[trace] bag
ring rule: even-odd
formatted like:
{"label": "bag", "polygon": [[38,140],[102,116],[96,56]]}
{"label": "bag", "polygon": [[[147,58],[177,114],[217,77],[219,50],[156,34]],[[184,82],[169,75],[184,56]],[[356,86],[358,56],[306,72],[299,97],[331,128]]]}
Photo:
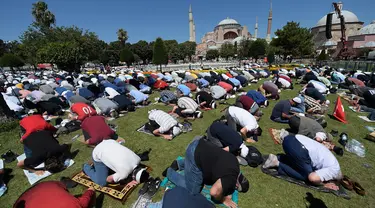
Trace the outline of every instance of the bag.
{"label": "bag", "polygon": [[68,131],[70,133],[78,130],[81,129],[81,122],[77,120],[73,120],[65,124],[65,126],[64,126]]}
{"label": "bag", "polygon": [[248,154],[245,158],[249,166],[255,168],[257,167],[263,163],[263,157],[261,153],[260,153],[258,149],[252,146],[247,146],[249,150]]}

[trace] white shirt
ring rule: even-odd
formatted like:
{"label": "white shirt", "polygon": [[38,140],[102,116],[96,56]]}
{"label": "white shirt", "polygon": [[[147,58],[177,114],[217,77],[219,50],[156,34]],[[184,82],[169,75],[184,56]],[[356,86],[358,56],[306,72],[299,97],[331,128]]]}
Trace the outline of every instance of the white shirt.
{"label": "white shirt", "polygon": [[16,112],[23,110],[23,108],[19,103],[18,99],[14,96],[10,96],[5,94],[6,93],[2,93],[4,99],[10,110],[12,110]]}
{"label": "white shirt", "polygon": [[106,87],[105,90],[105,92],[109,95],[108,98],[111,99],[118,95],[120,95],[120,93],[119,93],[114,89],[110,87]]}
{"label": "white shirt", "polygon": [[308,151],[312,164],[314,170],[317,174],[320,177],[321,181],[327,181],[331,180],[338,179],[341,177],[341,173],[340,166],[336,158],[331,152],[331,151],[322,144],[305,136],[301,135],[296,135],[296,138]]}
{"label": "white shirt", "polygon": [[313,87],[316,88],[319,92],[324,94],[327,93],[327,88],[324,83],[318,81],[312,80],[310,80],[309,83],[311,83],[315,86]]}
{"label": "white shirt", "polygon": [[246,131],[251,131],[259,127],[257,122],[254,116],[249,112],[244,109],[238,107],[232,106],[228,108],[228,112],[235,122],[237,124],[241,126],[242,127],[244,127],[248,130]]}
{"label": "white shirt", "polygon": [[172,117],[172,116],[165,112],[160,110],[151,110],[149,113],[149,119],[155,121],[160,126],[159,131],[160,133],[164,133],[169,131],[170,129],[178,124],[177,120]]}
{"label": "white shirt", "polygon": [[291,83],[290,82],[286,80],[281,77],[280,76],[278,80],[285,88],[289,88],[291,85]]}
{"label": "white shirt", "polygon": [[128,177],[136,167],[137,167],[141,160],[139,156],[132,151],[126,147],[111,139],[107,140],[104,140],[95,147],[92,154],[93,160],[104,163],[106,166],[115,172],[113,176],[114,182],[118,182]]}

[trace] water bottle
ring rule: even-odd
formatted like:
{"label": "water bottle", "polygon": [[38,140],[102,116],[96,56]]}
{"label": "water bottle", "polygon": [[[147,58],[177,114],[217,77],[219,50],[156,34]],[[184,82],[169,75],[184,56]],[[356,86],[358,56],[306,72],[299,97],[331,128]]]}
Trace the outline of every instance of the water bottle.
{"label": "water bottle", "polygon": [[365,149],[364,145],[355,139],[352,139],[348,141],[345,147],[346,150],[355,154],[360,157],[365,157]]}

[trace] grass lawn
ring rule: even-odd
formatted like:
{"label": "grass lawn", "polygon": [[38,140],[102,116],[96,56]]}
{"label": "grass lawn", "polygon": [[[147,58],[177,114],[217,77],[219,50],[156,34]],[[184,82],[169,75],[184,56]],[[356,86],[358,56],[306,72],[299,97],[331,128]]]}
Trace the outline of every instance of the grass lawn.
{"label": "grass lawn", "polygon": [[[340,132],[346,131],[351,138],[355,138],[364,144],[366,148],[366,158],[361,158],[346,151],[343,157],[338,157],[343,174],[347,175],[351,178],[358,181],[367,191],[367,195],[363,197],[358,195],[354,191],[350,194],[353,199],[347,200],[334,196],[333,194],[321,193],[279,180],[262,173],[260,168],[241,167],[241,170],[249,180],[251,187],[247,193],[239,193],[239,207],[325,207],[319,204],[309,206],[305,198],[308,191],[317,199],[315,203],[320,201],[328,207],[375,207],[375,190],[372,186],[375,180],[374,172],[375,166],[375,144],[362,138],[368,133],[364,126],[372,125],[359,119],[356,114],[347,107],[347,102],[343,100],[348,124],[341,123],[326,116],[328,123],[327,132],[334,128]],[[136,129],[147,121],[148,110],[156,108],[168,111],[172,108],[161,105],[153,105],[136,111],[114,121],[118,126],[118,134],[126,140],[125,145],[134,151],[152,149],[149,161],[145,163],[153,168],[152,177],[161,176],[162,171],[179,155],[183,156],[186,147],[195,135],[202,135],[213,121],[221,116],[220,110],[227,106],[221,104],[218,109],[203,113],[204,117],[193,122],[193,131],[179,136],[170,142],[144,134],[136,132]],[[263,154],[276,153],[282,152],[282,146],[274,143],[268,132],[269,128],[284,128],[289,125],[274,123],[269,119],[272,109],[276,102],[271,100],[270,107],[263,109],[264,115],[259,123],[263,130],[263,134],[256,146]],[[30,186],[23,172],[16,167],[16,161],[9,164],[5,164],[6,168],[13,169],[13,177],[8,184],[8,191],[0,200],[0,207],[11,207],[17,198]],[[92,148],[87,147],[75,140],[72,150],[80,149],[73,166],[62,172],[49,177],[45,180],[58,180],[63,176],[71,176],[82,168],[83,163],[91,158]],[[21,154],[23,150],[22,146],[19,142],[19,129],[10,132],[0,133],[0,152],[3,153],[9,149]],[[105,196],[103,206],[107,208],[114,207],[130,207],[137,198],[139,187],[124,204]],[[281,92],[281,99],[286,99],[294,97],[300,89],[299,85],[293,90]],[[62,142],[70,142],[72,137],[82,132],[78,131],[58,139]],[[85,188],[79,185],[70,191],[74,194],[81,194]],[[333,111],[336,95],[329,95],[332,104],[329,113]],[[162,198],[163,193],[161,189],[154,198],[155,202]],[[245,90],[256,89],[259,84],[248,86]],[[152,102],[159,93],[155,93],[151,97]],[[372,168],[366,168],[363,164],[370,164]],[[234,99],[230,99],[229,103],[234,103]],[[335,137],[335,143],[340,146],[337,141]]]}

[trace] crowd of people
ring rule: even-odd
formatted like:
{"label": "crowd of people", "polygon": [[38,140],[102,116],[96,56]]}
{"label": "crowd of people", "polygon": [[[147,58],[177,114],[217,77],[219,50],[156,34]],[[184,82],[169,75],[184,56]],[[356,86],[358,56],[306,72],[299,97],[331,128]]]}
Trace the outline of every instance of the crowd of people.
{"label": "crowd of people", "polygon": [[[334,154],[342,155],[343,150],[332,143],[331,135],[324,130],[326,123],[322,117],[326,112],[330,103],[326,96],[339,90],[332,85],[348,90],[356,95],[350,103],[359,111],[370,112],[369,119],[375,121],[375,94],[373,77],[360,72],[347,72],[330,68],[305,67],[292,70],[229,69],[220,74],[216,70],[183,72],[147,73],[132,69],[125,69],[107,74],[72,73],[47,71],[31,73],[11,73],[7,72],[0,76],[1,93],[0,105],[7,117],[20,119],[21,139],[26,159],[17,163],[18,167],[40,174],[44,171],[55,173],[62,171],[67,167],[66,160],[72,157],[71,144],[60,144],[56,138],[63,132],[70,132],[72,126],[80,128],[84,137],[83,144],[94,147],[89,163],[83,164],[83,171],[92,181],[101,186],[118,183],[129,177],[133,179],[131,185],[143,184],[159,186],[160,182],[148,183],[152,179],[146,169],[141,164],[141,158],[132,150],[124,146],[115,129],[107,123],[108,118],[115,119],[142,106],[155,107],[148,98],[151,93],[158,94],[158,102],[170,106],[170,111],[166,112],[156,108],[150,109],[145,129],[156,136],[170,141],[183,132],[183,125],[178,121],[187,119],[192,120],[204,118],[204,111],[215,110],[220,103],[228,105],[223,112],[223,116],[211,124],[205,134],[192,140],[186,150],[184,159],[174,161],[162,174],[178,187],[173,191],[167,191],[162,201],[163,207],[178,207],[181,202],[197,207],[214,206],[205,199],[194,198],[204,185],[211,185],[210,194],[215,201],[220,202],[229,207],[238,207],[231,197],[235,190],[246,193],[249,188],[249,182],[240,170],[240,165],[255,167],[261,164],[263,168],[276,168],[279,174],[317,185],[323,185],[329,189],[338,190],[334,181],[340,181],[342,177],[340,166]],[[48,201],[59,200],[63,207],[88,207],[96,191],[91,187],[78,199],[67,193],[66,184],[50,181],[38,184],[21,195],[14,207],[40,207],[41,203],[48,207]],[[273,122],[289,124],[289,132],[283,129],[280,134],[284,154],[271,155],[264,161],[259,151],[250,144],[258,141],[262,135],[262,128],[258,123],[259,119],[269,119],[263,115],[262,108],[267,108],[273,99],[276,103],[269,118]],[[285,100],[279,100],[283,90],[294,89],[292,78],[298,79],[303,88],[295,97]],[[243,88],[267,78],[257,90],[244,91]],[[7,187],[1,180],[0,195],[6,191]],[[228,98],[237,98],[232,106],[227,103]],[[50,119],[60,117],[66,119],[56,119],[55,125],[51,124]],[[42,163],[46,164],[43,169],[36,168]],[[52,193],[60,193],[58,200]],[[4,168],[1,160],[0,169]],[[179,174],[183,169],[184,175]]]}

